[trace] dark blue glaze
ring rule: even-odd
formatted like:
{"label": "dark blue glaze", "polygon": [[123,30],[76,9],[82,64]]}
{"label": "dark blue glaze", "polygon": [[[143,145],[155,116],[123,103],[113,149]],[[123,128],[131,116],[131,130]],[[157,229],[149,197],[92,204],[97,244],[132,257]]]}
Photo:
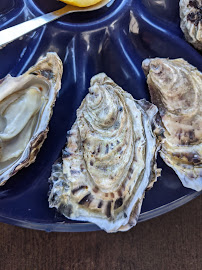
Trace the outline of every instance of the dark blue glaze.
{"label": "dark blue glaze", "polygon": [[[185,41],[179,26],[178,5],[178,0],[117,0],[108,6],[98,11],[84,14],[74,14],[66,16],[59,20],[51,23],[25,36],[22,40],[18,40],[0,50],[0,78],[5,77],[9,73],[14,76],[21,74],[34,64],[39,57],[49,51],[56,51],[64,62],[64,72],[62,82],[62,88],[59,94],[50,124],[50,130],[35,163],[22,170],[8,181],[5,186],[0,187],[0,221],[25,227],[50,231],[86,231],[98,229],[93,224],[70,221],[61,216],[53,209],[49,209],[47,197],[48,189],[48,181],[51,171],[51,166],[60,155],[66,141],[66,133],[71,127],[76,117],[76,110],[87,93],[91,76],[103,71],[125,90],[131,93],[136,99],[145,98],[149,100],[149,96],[145,78],[141,66],[142,60],[148,57],[168,57],[173,58],[182,57],[201,70],[202,66],[202,57],[194,48]],[[159,157],[158,165],[163,168],[162,175],[152,189],[146,193],[146,197],[143,203],[140,221],[146,220],[164,213],[173,209],[196,197],[199,193],[183,187],[173,170],[166,166]],[[0,28],[3,29],[39,15],[63,7],[63,3],[53,0],[46,1],[42,0],[1,0],[0,9]]]}

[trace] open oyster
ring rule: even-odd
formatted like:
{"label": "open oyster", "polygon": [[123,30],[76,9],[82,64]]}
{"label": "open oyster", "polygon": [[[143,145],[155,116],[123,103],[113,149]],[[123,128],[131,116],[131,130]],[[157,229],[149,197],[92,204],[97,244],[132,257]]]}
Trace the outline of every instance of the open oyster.
{"label": "open oyster", "polygon": [[184,33],[185,37],[189,43],[190,42],[196,49],[202,50],[202,0],[180,0],[180,10],[181,24],[181,28]]}
{"label": "open oyster", "polygon": [[198,70],[183,59],[177,59],[173,60],[156,58],[154,59],[147,59],[143,61],[143,69],[147,75],[147,81],[149,88],[152,102],[158,106],[161,119],[161,124],[164,129],[164,138],[162,138],[162,148],[160,152],[161,156],[169,167],[173,168],[185,187],[191,188],[198,191],[202,190],[202,106],[202,74]]}
{"label": "open oyster", "polygon": [[157,112],[157,107],[144,100],[137,101],[128,93],[124,91],[103,73],[94,76],[91,80],[91,86],[88,94],[77,111],[77,118],[72,128],[68,133],[68,141],[63,153],[62,160],[58,161],[53,165],[51,178],[50,176],[51,187],[49,199],[49,207],[55,207],[63,214],[67,217],[74,220],[87,221],[93,222],[103,229],[108,232],[124,231],[129,229],[136,224],[141,207],[144,194],[146,189],[152,186],[159,172],[156,167],[156,152],[157,148],[156,139],[152,132],[152,120]]}
{"label": "open oyster", "polygon": [[61,85],[62,69],[63,71],[62,63],[56,53],[49,53],[44,57],[39,59],[35,66],[31,67],[26,73],[18,77],[12,77],[9,75],[2,80],[0,86],[0,185],[2,185],[13,175],[19,171],[19,170],[35,161],[36,156],[47,136],[48,128],[48,124],[52,114],[52,109],[54,105],[57,93]]}

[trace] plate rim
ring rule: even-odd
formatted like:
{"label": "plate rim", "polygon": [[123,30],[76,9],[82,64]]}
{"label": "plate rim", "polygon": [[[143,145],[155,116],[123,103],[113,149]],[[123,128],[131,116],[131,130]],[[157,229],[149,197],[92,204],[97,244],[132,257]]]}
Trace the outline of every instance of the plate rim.
{"label": "plate rim", "polygon": [[[32,229],[41,231],[52,232],[83,232],[98,231],[103,230],[96,225],[92,223],[86,222],[78,222],[65,223],[64,221],[60,222],[53,223],[49,223],[31,222],[23,220],[11,218],[11,217],[0,216],[0,222],[16,226],[23,228]],[[193,193],[183,196],[172,202],[159,207],[149,211],[143,213],[139,215],[138,223],[146,221],[167,213],[179,207],[184,205],[197,197],[202,194],[202,191],[196,192],[198,191],[193,191]]]}

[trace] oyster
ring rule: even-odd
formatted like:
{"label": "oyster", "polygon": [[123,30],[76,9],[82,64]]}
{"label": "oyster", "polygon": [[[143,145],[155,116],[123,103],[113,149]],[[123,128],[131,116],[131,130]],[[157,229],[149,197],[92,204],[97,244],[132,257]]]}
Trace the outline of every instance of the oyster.
{"label": "oyster", "polygon": [[202,0],[191,0],[193,1],[187,0],[180,0],[180,10],[181,24],[181,28],[184,33],[185,37],[189,43],[190,42],[196,49],[202,50]]}
{"label": "oyster", "polygon": [[164,135],[159,137],[162,141],[162,148],[160,153],[167,165],[174,169],[184,186],[198,191],[202,190],[202,111],[201,107],[202,101],[202,74],[198,70],[183,59],[177,59],[173,60],[156,58],[154,59],[147,59],[143,61],[143,69],[147,75],[147,81],[149,88],[152,102],[158,107],[161,120],[161,125],[164,130]]}
{"label": "oyster", "polygon": [[152,187],[153,183],[156,179],[159,172],[156,166],[156,152],[157,148],[156,139],[152,132],[152,120],[157,112],[157,107],[144,100],[137,101],[128,93],[124,91],[103,73],[94,76],[91,80],[91,86],[87,95],[77,111],[77,118],[71,129],[68,133],[68,141],[63,153],[62,160],[57,161],[53,166],[50,180],[51,186],[49,200],[49,206],[57,208],[60,212],[70,219],[84,221],[89,221],[96,224],[101,228],[108,232],[124,231],[129,229],[136,224],[140,212],[143,199],[146,189]]}
{"label": "oyster", "polygon": [[56,53],[48,53],[45,57],[39,59],[35,66],[31,67],[26,73],[18,77],[12,77],[9,75],[2,80],[0,86],[0,185],[2,185],[12,176],[24,167],[26,167],[35,161],[36,156],[40,149],[47,135],[48,129],[48,124],[52,114],[52,109],[54,105],[57,93],[60,89],[61,83],[62,69],[63,71],[62,63]]}

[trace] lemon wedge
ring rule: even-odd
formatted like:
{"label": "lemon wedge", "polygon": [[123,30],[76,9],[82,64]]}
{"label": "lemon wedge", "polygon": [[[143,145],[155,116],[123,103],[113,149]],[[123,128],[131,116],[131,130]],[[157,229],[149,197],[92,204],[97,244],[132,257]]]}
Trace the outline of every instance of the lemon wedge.
{"label": "lemon wedge", "polygon": [[97,3],[103,1],[101,0],[59,0],[61,1],[67,4],[68,4],[80,7],[86,7],[97,4]]}

